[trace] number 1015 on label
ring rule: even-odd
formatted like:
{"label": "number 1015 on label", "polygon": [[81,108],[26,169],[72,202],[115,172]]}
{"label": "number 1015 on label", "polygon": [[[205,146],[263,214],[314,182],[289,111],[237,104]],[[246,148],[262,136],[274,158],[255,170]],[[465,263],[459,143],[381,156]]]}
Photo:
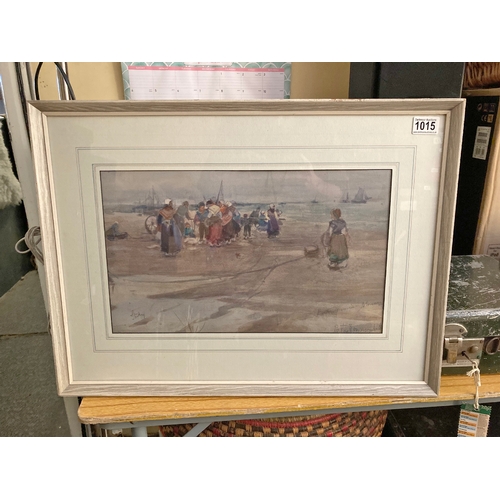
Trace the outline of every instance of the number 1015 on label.
{"label": "number 1015 on label", "polygon": [[412,134],[438,134],[438,126],[439,122],[437,117],[413,117],[413,123]]}

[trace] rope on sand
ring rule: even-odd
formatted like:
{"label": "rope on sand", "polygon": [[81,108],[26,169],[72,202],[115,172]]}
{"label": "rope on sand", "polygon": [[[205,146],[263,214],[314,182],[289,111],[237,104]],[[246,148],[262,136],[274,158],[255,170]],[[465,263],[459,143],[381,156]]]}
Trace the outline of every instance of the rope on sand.
{"label": "rope on sand", "polygon": [[[273,271],[277,268],[297,261],[305,258],[305,255],[300,257],[262,268],[239,272],[234,274],[227,275],[214,278],[213,277],[197,278],[190,279],[184,280],[175,280],[166,282],[164,281],[156,281],[148,280],[147,283],[163,283],[167,284],[184,283],[197,282],[204,281],[208,281],[216,279],[221,281],[225,281],[229,280],[234,279],[242,275],[262,272],[265,271],[269,271],[266,277]],[[170,292],[165,294],[158,294],[148,295],[148,298],[162,298],[170,296]],[[127,281],[138,282],[136,281],[128,280],[124,277],[123,281]]]}

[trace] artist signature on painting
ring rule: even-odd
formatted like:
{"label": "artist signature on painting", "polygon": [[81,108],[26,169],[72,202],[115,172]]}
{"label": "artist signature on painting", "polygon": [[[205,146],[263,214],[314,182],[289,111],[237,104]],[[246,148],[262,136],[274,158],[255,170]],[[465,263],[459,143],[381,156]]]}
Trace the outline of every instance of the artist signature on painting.
{"label": "artist signature on painting", "polygon": [[134,319],[145,319],[145,314],[136,310],[132,310],[130,314],[130,316]]}

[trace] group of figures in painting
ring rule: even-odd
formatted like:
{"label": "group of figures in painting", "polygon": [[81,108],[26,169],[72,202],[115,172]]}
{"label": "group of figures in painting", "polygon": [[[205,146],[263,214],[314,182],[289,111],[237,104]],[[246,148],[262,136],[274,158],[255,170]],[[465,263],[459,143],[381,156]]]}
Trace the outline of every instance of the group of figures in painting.
{"label": "group of figures in painting", "polygon": [[177,209],[171,199],[166,199],[164,206],[159,212],[157,219],[157,229],[161,236],[161,250],[165,256],[174,256],[182,250],[184,243],[194,239],[200,244],[207,244],[212,247],[218,247],[232,243],[239,237],[243,228],[243,239],[248,239],[252,237],[252,226],[267,231],[268,238],[279,237],[280,227],[278,218],[280,213],[272,203],[266,212],[260,212],[260,206],[255,212],[241,214],[232,202],[214,201],[200,202],[194,212],[189,209],[189,203],[187,200]]}
{"label": "group of figures in painting", "polygon": [[[157,230],[160,235],[160,244],[161,252],[167,257],[176,256],[186,244],[206,244],[213,248],[228,245],[242,237],[244,240],[252,238],[252,229],[267,233],[267,238],[275,238],[279,236],[281,222],[279,217],[283,214],[274,204],[270,204],[267,211],[263,211],[258,207],[249,213],[241,213],[232,202],[218,201],[209,200],[198,204],[195,211],[191,211],[187,200],[177,208],[171,199],[165,199],[164,206],[157,215]],[[331,209],[329,227],[323,234],[321,240],[328,258],[328,266],[332,271],[346,267],[349,256],[348,248],[349,236],[346,223],[342,216],[340,208]]]}

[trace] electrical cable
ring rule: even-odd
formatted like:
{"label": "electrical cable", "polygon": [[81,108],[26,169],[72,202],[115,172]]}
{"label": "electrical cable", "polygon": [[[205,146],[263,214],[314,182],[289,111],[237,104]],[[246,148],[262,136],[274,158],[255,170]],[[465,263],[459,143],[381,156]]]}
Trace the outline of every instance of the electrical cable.
{"label": "electrical cable", "polygon": [[76,100],[76,98],[72,87],[68,77],[62,66],[59,62],[55,62],[54,64],[55,64],[64,80],[68,88],[68,90],[71,100]]}
{"label": "electrical cable", "polygon": [[34,77],[35,93],[35,99],[37,100],[41,99],[39,97],[39,90],[38,79],[41,68],[43,64],[43,62],[39,62],[39,63],[37,66]]}
{"label": "electrical cable", "polygon": [[[38,247],[38,246],[42,239],[41,236],[40,227],[34,226],[29,228],[24,237],[22,238],[16,243],[15,248],[16,252],[20,254],[25,254],[31,252],[36,259],[41,263],[44,264],[44,260],[42,251]],[[23,251],[19,250],[18,246],[23,240],[28,249]]]}
{"label": "electrical cable", "polygon": [[[65,72],[60,63],[54,62],[57,68],[65,82],[68,88],[69,95],[71,100],[76,100],[75,94],[72,87],[68,76]],[[43,62],[39,62],[34,76],[35,88],[35,96],[36,100],[40,100],[39,93],[39,89],[38,80],[40,72]]]}

